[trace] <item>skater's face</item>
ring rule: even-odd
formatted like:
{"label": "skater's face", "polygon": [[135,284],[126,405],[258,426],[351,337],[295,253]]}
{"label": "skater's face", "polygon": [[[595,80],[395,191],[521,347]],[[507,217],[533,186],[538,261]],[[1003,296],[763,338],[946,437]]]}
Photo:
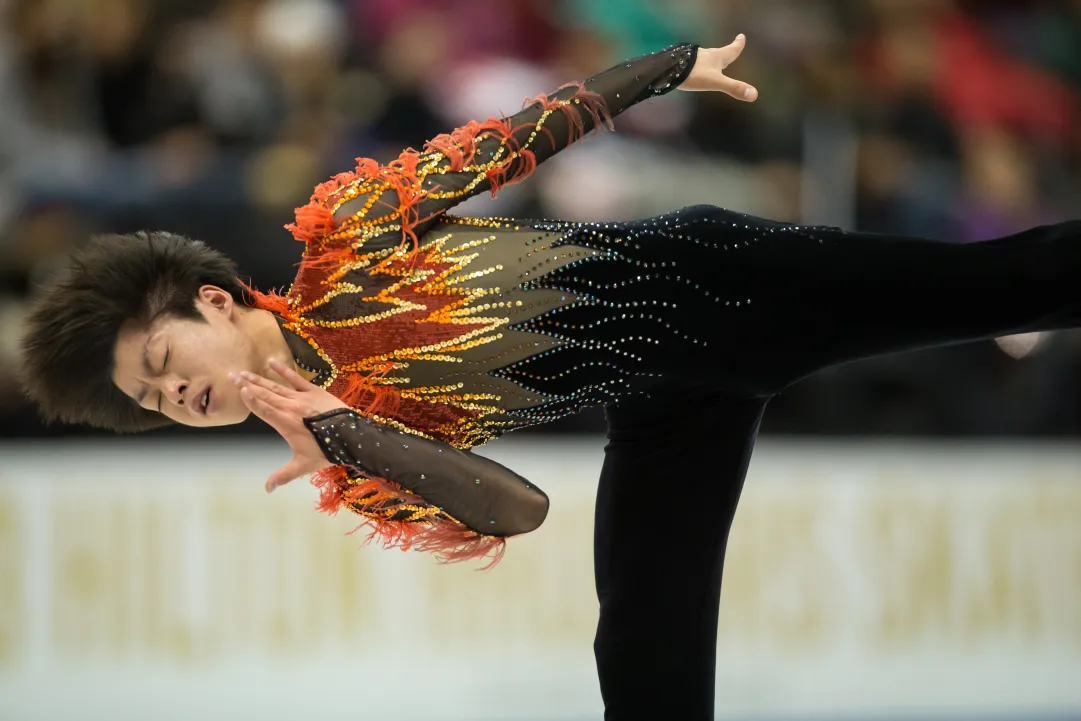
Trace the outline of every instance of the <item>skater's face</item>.
{"label": "skater's face", "polygon": [[[259,361],[255,345],[238,321],[242,312],[229,293],[213,286],[203,286],[196,300],[196,307],[204,320],[167,317],[156,320],[149,328],[126,327],[121,330],[115,348],[114,382],[120,390],[147,409],[160,412],[180,424],[204,427],[233,424],[243,422],[250,415],[235,385],[228,380],[228,373],[259,369]],[[203,405],[209,390],[209,405]]]}

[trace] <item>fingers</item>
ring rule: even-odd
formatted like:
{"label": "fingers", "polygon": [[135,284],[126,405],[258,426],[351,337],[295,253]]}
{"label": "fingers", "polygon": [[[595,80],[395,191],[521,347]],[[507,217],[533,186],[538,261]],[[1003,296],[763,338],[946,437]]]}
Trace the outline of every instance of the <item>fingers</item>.
{"label": "fingers", "polygon": [[742,33],[737,35],[734,41],[728,45],[721,48],[721,52],[720,57],[723,63],[723,67],[726,67],[738,58],[746,46],[746,36]]}
{"label": "fingers", "polygon": [[245,387],[240,390],[241,399],[251,411],[262,419],[269,422],[269,415],[274,409],[268,404],[254,396],[250,388]]}
{"label": "fingers", "polygon": [[282,377],[290,386],[293,390],[300,391],[309,390],[314,385],[302,377],[292,368],[276,359],[270,359],[270,367]]}
{"label": "fingers", "polygon": [[293,393],[293,389],[284,387],[260,375],[248,371],[244,371],[239,373],[230,373],[229,378],[237,385],[243,387],[246,385],[256,386],[283,397],[291,397]]}
{"label": "fingers", "polygon": [[311,390],[314,386],[302,377],[293,369],[276,359],[272,359],[268,362],[272,370],[279,374],[289,386],[283,386],[257,374],[247,371],[229,374],[229,379],[236,384],[242,386],[246,383],[263,388],[285,398],[292,398],[295,392]]}
{"label": "fingers", "polygon": [[242,396],[246,390],[254,398],[279,411],[287,411],[290,407],[291,400],[280,393],[274,388],[263,385],[247,379],[241,382],[241,388]]}
{"label": "fingers", "polygon": [[251,391],[253,397],[280,408],[283,401],[290,400],[284,394],[290,391],[263,377],[245,371],[241,373],[232,373],[228,375],[236,385],[240,386],[241,396],[245,390]]}
{"label": "fingers", "polygon": [[260,388],[250,386],[246,386],[241,389],[241,398],[250,411],[270,425],[284,437],[285,427],[283,423],[285,416],[284,412],[275,405],[274,398],[284,401],[281,397]]}
{"label": "fingers", "polygon": [[748,83],[731,78],[727,76],[721,75],[718,79],[718,88],[723,92],[736,99],[747,102],[754,102],[758,97],[758,92],[756,88]]}
{"label": "fingers", "polygon": [[[734,98],[748,102],[752,102],[758,98],[758,90],[747,83],[725,76],[723,91]],[[737,60],[746,46],[746,36],[742,33],[736,36],[733,42],[721,49],[720,58],[722,62],[722,68],[726,68]]]}
{"label": "fingers", "polygon": [[272,493],[276,488],[289,483],[299,477],[304,475],[303,470],[298,462],[294,458],[290,463],[273,473],[268,479],[265,485],[265,489],[267,493]]}
{"label": "fingers", "polygon": [[758,97],[758,90],[750,84],[730,77],[724,73],[724,69],[733,63],[739,57],[746,46],[746,36],[740,33],[733,42],[726,46],[712,51],[714,54],[710,65],[715,72],[715,76],[711,80],[712,90],[719,90],[736,99],[747,102],[754,102]]}
{"label": "fingers", "polygon": [[731,96],[747,102],[754,102],[758,97],[758,92],[756,88],[747,83],[739,81],[736,81],[736,86]]}

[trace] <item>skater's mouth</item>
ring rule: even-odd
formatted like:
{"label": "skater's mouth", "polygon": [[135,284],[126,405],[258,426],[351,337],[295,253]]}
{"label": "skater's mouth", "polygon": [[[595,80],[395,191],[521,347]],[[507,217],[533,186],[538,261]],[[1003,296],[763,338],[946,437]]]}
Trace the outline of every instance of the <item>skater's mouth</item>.
{"label": "skater's mouth", "polygon": [[212,411],[212,388],[208,385],[195,399],[196,407],[200,414],[207,415]]}

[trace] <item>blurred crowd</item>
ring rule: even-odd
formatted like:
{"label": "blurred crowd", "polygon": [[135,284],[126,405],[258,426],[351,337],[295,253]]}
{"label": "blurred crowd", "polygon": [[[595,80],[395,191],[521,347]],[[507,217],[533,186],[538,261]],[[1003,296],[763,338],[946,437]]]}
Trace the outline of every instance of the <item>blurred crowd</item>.
{"label": "blurred crowd", "polygon": [[[931,237],[963,243],[1081,214],[1081,1],[949,0],[0,0],[0,363],[9,368],[26,300],[66,253],[95,232],[162,228],[204,239],[231,255],[258,286],[288,284],[299,249],[282,226],[316,183],[364,156],[385,160],[467,120],[518,110],[523,99],[680,40],[720,46],[744,31],[750,43],[734,74],[757,85],[762,99],[749,107],[721,95],[680,93],[635,108],[616,123],[620,133],[596,137],[542,167],[533,180],[492,198],[472,199],[460,212],[589,220],[643,217],[701,201],[783,220]],[[765,431],[826,434],[1081,434],[1081,343],[1076,332],[1045,337],[1017,339],[1005,349],[991,342],[870,362],[820,375],[777,399]],[[0,434],[73,433],[75,429],[43,428],[8,374],[0,374]],[[591,413],[558,430],[598,430],[600,417]]]}

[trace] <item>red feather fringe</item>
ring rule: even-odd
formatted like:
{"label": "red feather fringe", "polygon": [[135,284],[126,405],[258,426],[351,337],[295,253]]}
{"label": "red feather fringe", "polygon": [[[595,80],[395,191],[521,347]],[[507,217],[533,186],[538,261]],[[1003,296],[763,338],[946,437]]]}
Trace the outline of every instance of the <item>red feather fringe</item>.
{"label": "red feather fringe", "polygon": [[399,405],[400,395],[397,389],[389,386],[379,386],[372,383],[372,379],[384,376],[393,369],[393,364],[387,364],[384,368],[364,374],[356,373],[349,374],[346,382],[346,386],[339,396],[344,403],[353,408],[362,408],[364,415],[368,416],[377,414],[391,417],[396,411]]}
{"label": "red feather fringe", "polygon": [[[368,158],[358,158],[355,171],[341,173],[316,187],[307,205],[297,209],[295,223],[286,226],[297,240],[307,243],[325,238],[336,230],[337,226],[329,208],[345,189],[360,183],[383,184],[397,193],[399,204],[396,208],[387,205],[385,214],[398,215],[401,221],[403,244],[412,239],[415,250],[419,243],[413,229],[422,221],[418,212],[421,190],[417,175],[417,167],[422,153],[408,148],[395,161],[383,166]],[[538,164],[535,153],[528,149],[520,149],[514,135],[536,124],[512,125],[511,118],[491,118],[484,122],[472,121],[450,133],[438,136],[424,145],[423,153],[441,153],[449,160],[451,171],[460,171],[473,161],[479,137],[494,137],[503,141],[517,158],[517,163],[511,156],[487,173],[491,195],[495,198],[502,187],[519,182],[532,174]],[[558,109],[566,118],[570,128],[568,142],[572,143],[581,138],[585,130],[585,121],[581,109],[590,114],[593,128],[612,127],[611,119],[604,109],[604,99],[600,94],[584,90],[581,83],[574,83],[560,89],[575,88],[575,94],[568,100],[558,100],[544,95],[528,100],[526,105],[537,104],[543,111]],[[549,131],[542,128],[554,147],[554,139]],[[377,216],[381,214],[377,205],[371,213]],[[309,262],[313,265],[322,261],[313,259]]]}
{"label": "red feather fringe", "polygon": [[273,291],[266,293],[261,292],[239,278],[237,279],[252,298],[252,307],[273,312],[280,315],[286,314],[290,308],[288,300],[285,296]]}
{"label": "red feather fringe", "polygon": [[329,273],[337,270],[354,259],[354,252],[352,248],[347,247],[336,250],[317,254],[305,254],[299,265],[300,271],[313,270],[323,273]]}
{"label": "red feather fringe", "polygon": [[[506,539],[481,534],[393,483],[383,478],[351,478],[345,466],[332,466],[314,475],[311,482],[320,490],[319,510],[334,515],[344,506],[368,519],[361,526],[373,528],[365,543],[379,538],[383,546],[432,552],[444,564],[483,557],[491,560],[483,569],[492,568],[503,556]],[[413,241],[412,257],[390,256],[369,270],[391,263],[411,264],[417,262],[419,242],[414,229],[422,220],[418,212],[423,190],[416,170],[422,154],[410,148],[384,167],[370,159],[359,158],[354,171],[341,173],[316,187],[307,205],[297,209],[295,223],[286,226],[296,239],[309,245],[300,264],[299,280],[309,271],[319,277],[336,271],[355,257],[350,245],[327,247],[329,237],[339,229],[331,208],[347,189],[367,185],[372,190],[395,190],[398,201],[397,207],[378,200],[369,213],[369,219],[397,215],[402,228],[402,245]],[[473,162],[479,138],[494,136],[506,144],[510,153],[507,160],[486,173],[493,198],[503,186],[522,181],[534,171],[538,162],[535,151],[520,147],[515,137],[536,124],[513,125],[510,118],[491,118],[483,123],[473,121],[448,134],[438,136],[424,146],[424,153],[440,153],[449,160],[451,171],[460,171]],[[392,363],[368,373],[346,372],[335,384],[339,398],[362,414],[393,418],[401,398],[398,389],[371,382],[393,370]],[[590,113],[593,128],[612,125],[601,95],[584,90],[579,82],[561,89],[575,87],[575,93],[566,101],[543,95],[526,101],[544,110],[559,109],[569,124],[568,142],[574,143],[586,132],[583,111]],[[292,321],[289,300],[276,292],[262,293],[245,284],[257,308],[272,311]],[[404,505],[422,509],[417,521],[396,521],[385,518]],[[544,125],[540,131],[547,136],[554,152],[556,140]],[[338,365],[347,366],[359,358],[334,358]],[[305,278],[303,284],[320,283],[319,278]]]}
{"label": "red feather fringe", "polygon": [[311,482],[320,491],[319,510],[334,515],[344,506],[367,518],[352,533],[366,526],[372,528],[363,545],[378,539],[384,548],[399,548],[403,551],[414,550],[431,553],[442,563],[451,563],[484,558],[491,560],[479,570],[487,570],[495,566],[503,557],[505,550],[505,538],[479,534],[458,521],[439,511],[424,519],[415,521],[399,521],[382,518],[381,513],[392,513],[403,505],[433,508],[419,496],[407,492],[392,482],[382,478],[352,479],[343,466],[331,466],[314,475]]}

